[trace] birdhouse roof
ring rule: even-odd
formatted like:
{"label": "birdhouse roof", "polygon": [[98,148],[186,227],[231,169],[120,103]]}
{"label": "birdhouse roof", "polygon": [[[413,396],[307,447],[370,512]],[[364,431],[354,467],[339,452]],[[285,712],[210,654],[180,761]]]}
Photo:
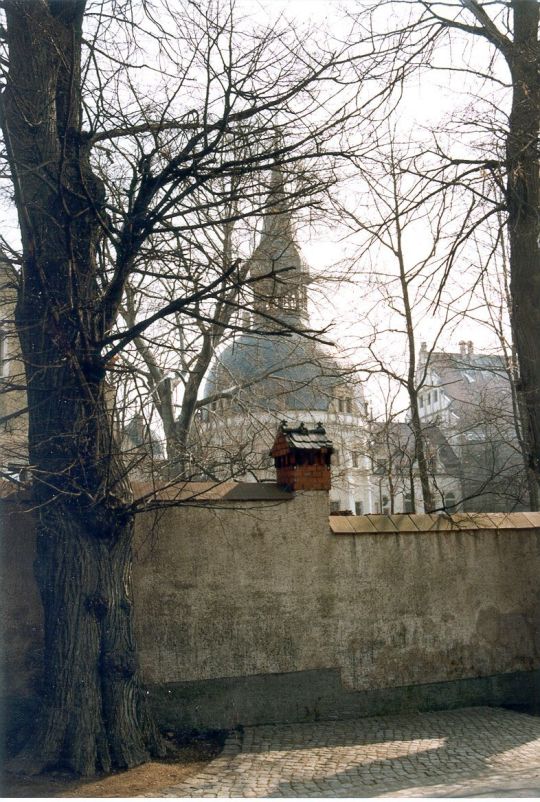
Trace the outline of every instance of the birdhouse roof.
{"label": "birdhouse roof", "polygon": [[285,439],[289,448],[305,450],[318,450],[322,449],[333,450],[332,443],[328,438],[325,430],[322,424],[318,424],[313,428],[308,428],[302,422],[298,427],[289,426],[283,421],[278,432],[278,438],[281,434]]}

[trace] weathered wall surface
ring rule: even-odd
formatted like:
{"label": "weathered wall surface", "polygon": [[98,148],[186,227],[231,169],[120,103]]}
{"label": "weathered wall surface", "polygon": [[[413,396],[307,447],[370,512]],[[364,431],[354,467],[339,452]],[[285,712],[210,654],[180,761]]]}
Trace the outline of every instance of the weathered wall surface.
{"label": "weathered wall surface", "polygon": [[[336,519],[329,529],[327,494],[313,491],[284,502],[223,503],[207,508],[184,507],[139,519],[134,583],[136,622],[143,673],[163,722],[204,728],[342,714],[376,713],[408,706],[420,707],[530,700],[540,666],[540,528],[522,515],[519,528],[497,528],[488,521],[474,530],[465,528],[418,531],[422,526],[403,527],[403,519],[422,521],[428,516],[396,516],[377,525],[394,531],[353,531],[374,528],[370,519]],[[32,579],[33,537],[24,517],[6,514],[3,525],[2,596],[7,670],[4,694],[20,696],[32,691],[41,645],[39,605]]]}
{"label": "weathered wall surface", "polygon": [[531,528],[347,534],[333,534],[329,529],[325,493],[307,493],[291,502],[216,513],[201,509],[169,510],[158,523],[152,543],[139,549],[135,581],[137,618],[145,677],[151,684],[338,668],[346,688],[361,690],[430,683],[540,668],[540,531]]}

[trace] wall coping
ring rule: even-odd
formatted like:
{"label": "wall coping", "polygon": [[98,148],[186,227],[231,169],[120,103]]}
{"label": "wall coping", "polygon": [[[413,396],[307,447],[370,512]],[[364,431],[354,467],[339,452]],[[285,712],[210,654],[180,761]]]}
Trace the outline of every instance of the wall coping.
{"label": "wall coping", "polygon": [[348,534],[375,534],[429,532],[450,531],[535,529],[540,527],[540,512],[488,513],[472,513],[443,514],[439,513],[423,514],[377,514],[357,516],[329,515],[330,532],[337,535]]}
{"label": "wall coping", "polygon": [[[134,480],[130,483],[136,502],[146,499],[173,502],[178,502],[178,506],[185,504],[205,506],[215,502],[290,501],[296,496],[293,492],[273,482],[241,482],[230,480],[220,482],[216,481],[192,482],[177,480],[161,487],[153,483]],[[31,500],[30,490],[28,486],[0,480],[0,502],[17,503]]]}

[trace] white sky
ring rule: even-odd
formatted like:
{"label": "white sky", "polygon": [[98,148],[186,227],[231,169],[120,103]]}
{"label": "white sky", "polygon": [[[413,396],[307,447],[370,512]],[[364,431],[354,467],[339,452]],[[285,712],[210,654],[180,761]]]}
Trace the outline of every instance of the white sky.
{"label": "white sky", "polygon": [[[379,305],[375,310],[366,288],[367,262],[356,261],[355,268],[359,275],[356,282],[339,285],[332,281],[313,294],[317,307],[313,323],[333,324],[332,336],[359,364],[366,357],[360,348],[363,338],[372,326],[392,327],[391,316],[387,307]],[[433,70],[419,74],[409,81],[400,112],[400,129],[407,136],[431,125],[435,127],[442,121],[452,116],[453,109],[461,107],[467,96],[467,82],[462,75]],[[345,36],[350,26],[343,13],[343,7],[357,11],[368,4],[363,0],[262,0],[237,0],[237,9],[255,15],[256,19],[273,18],[281,14],[293,19],[299,26],[308,25],[316,31],[327,23],[333,34]],[[347,231],[338,227],[319,224],[307,239],[305,228],[299,233],[299,243],[306,260],[316,274],[331,275],[335,267],[346,258],[354,259],[355,247],[353,241],[345,239]],[[440,340],[441,347],[456,351],[458,340],[473,340],[478,350],[497,348],[496,339],[487,327],[473,319],[461,321],[455,330],[449,329]],[[438,317],[419,309],[418,348],[422,340],[430,341],[439,327]],[[476,278],[475,271],[463,269],[463,265],[458,265],[449,285],[454,295],[459,296]],[[380,339],[381,353],[389,354],[395,365],[402,351],[402,340],[399,336],[388,334]],[[4,233],[9,239],[17,226],[9,213],[4,220]],[[475,43],[474,57],[481,63],[486,60],[487,50],[479,43]],[[460,61],[459,47],[457,52],[441,52],[439,59]],[[410,260],[414,260],[419,252],[413,238],[408,244]],[[476,318],[486,317],[479,307],[474,314]],[[381,270],[388,271],[392,268],[381,261]],[[463,144],[456,142],[455,147],[460,150]]]}
{"label": "white sky", "polygon": [[[468,79],[462,74],[440,70],[418,73],[408,82],[403,102],[400,108],[400,129],[405,137],[424,128],[436,127],[453,116],[470,101]],[[388,308],[381,306],[374,310],[366,295],[365,279],[360,275],[356,285],[347,284],[338,289],[331,283],[318,294],[317,305],[321,321],[335,323],[334,335],[340,346],[355,350],[354,361],[363,360],[362,341],[371,325],[391,327]],[[321,226],[307,240],[302,230],[299,239],[303,254],[315,273],[323,275],[331,273],[334,265],[355,252],[351,242],[344,242],[345,230]],[[489,316],[478,299],[469,317],[458,320],[444,332],[439,341],[439,349],[458,350],[458,340],[473,340],[477,351],[498,350],[498,341],[490,326],[485,325]],[[294,18],[300,23],[317,24],[327,20],[333,32],[344,29],[339,10],[344,4],[323,0],[273,0],[270,6],[272,15],[282,12]],[[464,258],[456,267],[448,285],[450,293],[457,299],[462,298],[461,309],[465,309],[466,290],[476,282],[478,274],[477,266],[470,267]],[[438,56],[439,63],[460,63],[463,52],[486,70],[489,59],[488,48],[480,42],[474,42],[474,53],[467,42],[442,52]],[[440,328],[440,316],[419,309],[417,333],[418,347],[424,339],[429,344]],[[403,337],[388,334],[380,339],[380,351],[388,355],[393,366],[403,348]],[[415,244],[414,237],[409,241],[407,255],[413,262],[421,251],[421,234]],[[466,143],[452,142],[453,151],[462,156],[468,156]],[[260,6],[268,10],[268,5],[245,0],[247,7]],[[349,8],[361,9],[363,4],[361,0],[347,4]],[[369,268],[360,261],[356,266],[360,274]],[[476,251],[470,252],[469,259],[478,264]],[[368,314],[369,320],[362,320]]]}

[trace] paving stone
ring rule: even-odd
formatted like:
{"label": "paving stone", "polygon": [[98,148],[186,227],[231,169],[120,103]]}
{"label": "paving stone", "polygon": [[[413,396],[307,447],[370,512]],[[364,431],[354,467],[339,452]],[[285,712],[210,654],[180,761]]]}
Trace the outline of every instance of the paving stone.
{"label": "paving stone", "polygon": [[470,708],[461,710],[295,724],[249,727],[230,736],[221,755],[197,775],[184,782],[162,790],[161,797],[343,797],[430,796],[434,797],[485,796],[540,796],[540,718],[496,708]]}

